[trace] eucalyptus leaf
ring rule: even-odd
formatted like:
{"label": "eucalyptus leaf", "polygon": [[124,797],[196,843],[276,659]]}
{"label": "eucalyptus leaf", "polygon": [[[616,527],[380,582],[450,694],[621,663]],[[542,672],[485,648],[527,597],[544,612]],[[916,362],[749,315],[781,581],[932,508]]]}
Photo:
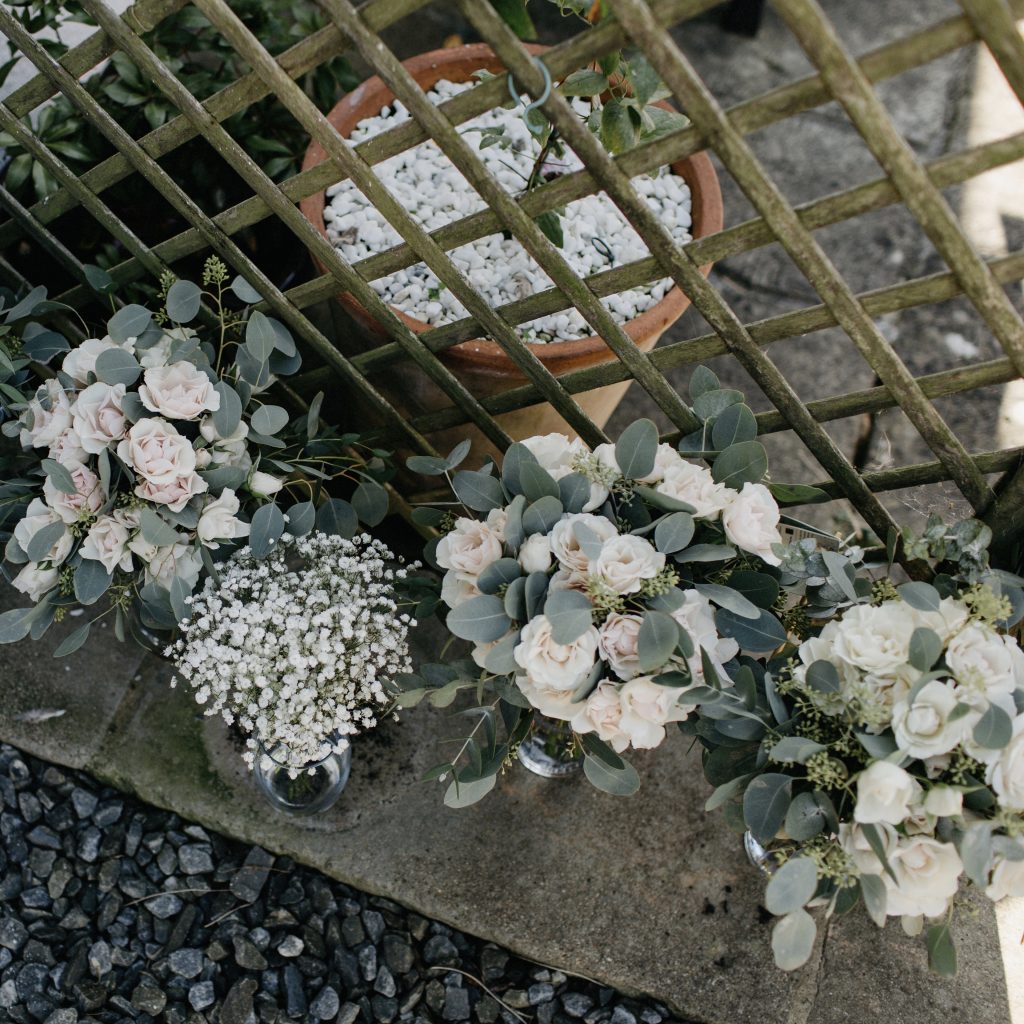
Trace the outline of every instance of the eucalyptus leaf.
{"label": "eucalyptus leaf", "polygon": [[250,420],[252,428],[259,433],[265,435],[274,435],[284,428],[289,422],[290,416],[284,408],[274,405],[261,405],[253,413]]}
{"label": "eucalyptus leaf", "polygon": [[453,779],[444,796],[444,806],[455,809],[467,807],[484,798],[494,787],[496,783],[496,775],[490,775],[471,782],[463,782]]}
{"label": "eucalyptus leaf", "polygon": [[693,400],[693,410],[697,417],[703,421],[713,420],[722,414],[731,406],[741,404],[744,397],[741,391],[731,389],[715,389],[704,392]]}
{"label": "eucalyptus leaf", "polygon": [[379,482],[372,480],[363,480],[355,489],[351,498],[351,505],[360,521],[368,526],[377,526],[385,519],[389,510],[389,496],[387,491]]}
{"label": "eucalyptus leaf", "polygon": [[784,822],[790,805],[793,780],[790,776],[778,773],[765,773],[752,780],[745,791],[743,804],[744,822],[753,835],[762,845],[766,845],[774,839]]}
{"label": "eucalyptus leaf", "polygon": [[87,606],[93,604],[107,591],[112,581],[112,574],[108,573],[102,563],[96,560],[83,558],[75,571],[74,578],[74,591],[77,602]]}
{"label": "eucalyptus leaf", "polygon": [[260,293],[241,276],[236,276],[232,281],[229,287],[238,299],[246,304],[252,304],[261,301],[262,297]]}
{"label": "eucalyptus leaf", "polygon": [[446,469],[452,470],[462,463],[468,455],[471,449],[472,443],[470,439],[464,439],[457,444],[445,459]]}
{"label": "eucalyptus leaf", "polygon": [[188,323],[193,320],[198,313],[201,305],[202,290],[193,282],[185,280],[179,280],[174,282],[168,290],[165,302],[165,309],[171,320],[183,324]]}
{"label": "eucalyptus leaf", "polygon": [[859,881],[861,894],[868,914],[872,921],[879,927],[884,927],[886,921],[887,891],[885,883],[881,876],[873,874],[861,874]]}
{"label": "eucalyptus leaf", "polygon": [[959,853],[966,873],[973,883],[981,889],[985,889],[989,884],[989,877],[992,864],[993,851],[991,826],[986,822],[980,822],[965,830],[959,844]]}
{"label": "eucalyptus leaf", "polygon": [[957,970],[957,955],[948,923],[934,924],[928,929],[926,940],[930,967],[937,975],[948,977],[955,977]]}
{"label": "eucalyptus leaf", "polygon": [[736,556],[736,549],[728,545],[702,543],[693,545],[674,555],[675,561],[681,564],[693,562],[712,562],[728,560]]}
{"label": "eucalyptus leaf", "polygon": [[152,317],[150,312],[142,306],[137,304],[130,304],[120,308],[107,322],[107,333],[114,342],[123,343],[144,333],[152,323]]}
{"label": "eucalyptus leaf", "polygon": [[91,629],[92,621],[86,623],[67,636],[59,645],[55,650],[53,654],[53,658],[61,658],[69,655],[81,648],[88,639]]}
{"label": "eucalyptus leaf", "polygon": [[630,796],[636,793],[640,787],[640,780],[638,774],[631,764],[625,763],[623,769],[617,770],[612,768],[602,761],[589,755],[584,758],[584,773],[588,780],[597,788],[613,796]]}
{"label": "eucalyptus leaf", "polygon": [[358,528],[358,517],[352,505],[347,501],[330,497],[317,509],[316,522],[317,529],[325,533],[351,539],[355,534]]}
{"label": "eucalyptus leaf", "polygon": [[28,542],[25,552],[29,561],[38,562],[47,558],[54,547],[64,536],[67,530],[66,524],[60,519],[39,529]]}
{"label": "eucalyptus leaf", "polygon": [[735,639],[743,651],[753,654],[762,654],[774,651],[786,642],[786,630],[772,613],[763,609],[758,609],[759,614],[756,619],[741,616],[727,608],[720,608],[715,615],[716,626],[721,634]]}
{"label": "eucalyptus leaf", "polygon": [[476,643],[487,643],[497,640],[503,636],[512,625],[505,611],[502,599],[494,595],[482,595],[470,599],[449,612],[446,622],[449,630],[457,637]]}
{"label": "eucalyptus leaf", "polygon": [[6,644],[18,642],[28,636],[32,625],[32,616],[33,608],[16,608],[3,612],[0,616],[0,644]]}
{"label": "eucalyptus leaf", "polygon": [[803,909],[798,909],[779,919],[773,928],[772,935],[772,947],[776,965],[783,970],[794,970],[804,965],[810,958],[816,939],[816,928],[813,918]]}
{"label": "eucalyptus leaf", "polygon": [[650,610],[644,613],[638,636],[637,648],[641,672],[648,673],[655,671],[666,663],[676,648],[679,636],[679,627],[675,620],[669,615],[663,612]]}
{"label": "eucalyptus leaf", "polygon": [[571,644],[593,626],[593,607],[587,597],[578,591],[567,589],[549,593],[544,608],[544,613],[551,625],[551,635],[555,643],[566,645]]}
{"label": "eucalyptus leaf", "polygon": [[715,419],[712,429],[712,443],[715,450],[722,451],[737,443],[754,440],[757,436],[757,422],[751,409],[741,402],[727,406]]}
{"label": "eucalyptus leaf", "polygon": [[719,379],[712,370],[705,366],[697,365],[691,375],[688,388],[691,402],[695,401],[701,394],[718,389],[720,385]]}
{"label": "eucalyptus leaf", "polygon": [[938,660],[942,653],[944,645],[940,637],[932,630],[926,627],[918,627],[913,632],[909,646],[909,661],[912,666],[923,672],[927,672],[931,670]]}
{"label": "eucalyptus leaf", "polygon": [[536,533],[549,534],[563,514],[563,508],[558,498],[548,495],[532,502],[524,511],[522,521],[524,531],[528,535]]}
{"label": "eucalyptus leaf", "polygon": [[540,614],[543,606],[550,581],[546,573],[537,571],[527,575],[524,591],[527,618],[531,619]]}
{"label": "eucalyptus leaf", "polygon": [[806,856],[796,856],[790,858],[773,874],[765,890],[764,907],[776,916],[790,913],[805,906],[815,894],[818,882],[817,868],[813,860]]}
{"label": "eucalyptus leaf", "polygon": [[141,532],[144,540],[149,544],[159,547],[166,547],[180,542],[182,538],[164,519],[151,508],[146,508],[141,512],[140,519]]}
{"label": "eucalyptus leaf", "polygon": [[550,496],[559,502],[559,507],[561,507],[559,486],[549,473],[536,462],[524,461],[519,470],[519,479],[522,492],[529,503],[535,503],[546,496]]}
{"label": "eucalyptus leaf", "polygon": [[286,526],[283,514],[276,504],[269,503],[258,508],[253,515],[250,527],[249,544],[253,554],[257,559],[265,557],[269,554],[283,534]]}
{"label": "eucalyptus leaf", "polygon": [[571,513],[579,513],[583,511],[584,506],[590,502],[592,494],[592,486],[590,481],[579,473],[570,473],[560,479],[558,483],[559,496],[565,511]]}
{"label": "eucalyptus leaf", "polygon": [[41,467],[55,488],[64,494],[77,495],[77,488],[69,470],[62,464],[52,459],[46,458],[41,461]]}
{"label": "eucalyptus leaf", "polygon": [[287,512],[287,528],[289,533],[296,537],[302,537],[310,533],[315,524],[316,514],[316,509],[311,500],[291,505]]}
{"label": "eucalyptus leaf", "polygon": [[823,831],[829,823],[830,810],[834,817],[834,810],[828,797],[819,791],[804,791],[794,797],[786,813],[784,821],[784,828],[787,835],[799,842],[809,839]]}
{"label": "eucalyptus leaf", "polygon": [[729,588],[738,592],[760,608],[771,609],[779,598],[780,588],[778,581],[772,576],[767,573],[748,570],[735,570],[728,578],[726,582]]}
{"label": "eucalyptus leaf", "polygon": [[730,587],[717,584],[705,584],[697,583],[694,588],[712,603],[735,614],[742,618],[759,621],[764,611],[739,592]]}
{"label": "eucalyptus leaf", "polygon": [[941,604],[941,598],[934,586],[924,582],[916,581],[900,585],[897,589],[901,599],[917,610],[930,612],[939,611]]}
{"label": "eucalyptus leaf", "polygon": [[979,746],[986,749],[1001,749],[1009,744],[1013,734],[1013,720],[1003,708],[992,702],[975,725],[972,734],[974,742]]}
{"label": "eucalyptus leaf", "polygon": [[264,314],[255,310],[250,316],[245,328],[245,347],[256,362],[263,363],[268,361],[276,346],[276,334],[272,325]]}
{"label": "eucalyptus leaf", "polygon": [[674,512],[659,520],[655,528],[654,535],[655,545],[658,551],[667,554],[673,554],[686,548],[692,539],[695,531],[694,521],[691,514],[684,512]]}
{"label": "eucalyptus leaf", "polygon": [[810,689],[826,695],[840,692],[840,682],[837,669],[830,661],[819,659],[808,666],[805,675],[806,684]]}
{"label": "eucalyptus leaf", "polygon": [[213,426],[221,438],[227,438],[233,435],[238,427],[241,418],[243,407],[241,399],[236,391],[226,382],[222,380],[216,384],[214,388],[220,398],[219,408],[212,413]]}
{"label": "eucalyptus leaf", "polygon": [[478,589],[485,594],[496,594],[501,587],[509,585],[523,575],[522,568],[516,559],[506,557],[497,559],[480,572],[476,584]]}
{"label": "eucalyptus leaf", "polygon": [[634,422],[623,431],[615,445],[615,454],[616,462],[625,479],[636,480],[650,475],[654,468],[658,447],[658,431],[656,425],[650,419],[641,419]]}
{"label": "eucalyptus leaf", "polygon": [[778,742],[773,745],[769,753],[769,759],[775,762],[805,764],[810,757],[828,748],[822,744],[802,736],[787,735],[782,737]]}
{"label": "eucalyptus leaf", "polygon": [[735,490],[740,490],[745,482],[756,483],[763,479],[768,467],[767,455],[763,446],[758,441],[744,441],[731,446],[716,457],[712,466],[712,474],[715,481],[726,485]]}
{"label": "eucalyptus leaf", "polygon": [[486,512],[504,506],[505,496],[500,481],[489,474],[478,471],[460,470],[453,475],[453,489],[461,502],[474,511]]}

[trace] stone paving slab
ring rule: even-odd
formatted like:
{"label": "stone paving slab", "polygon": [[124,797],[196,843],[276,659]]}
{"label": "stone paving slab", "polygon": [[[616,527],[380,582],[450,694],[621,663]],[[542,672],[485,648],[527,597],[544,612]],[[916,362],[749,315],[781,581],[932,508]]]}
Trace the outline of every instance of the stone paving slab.
{"label": "stone paving slab", "polygon": [[[770,951],[770,918],[759,906],[762,884],[720,817],[702,811],[708,788],[701,778],[698,758],[677,735],[666,748],[636,760],[644,785],[635,798],[616,801],[579,780],[549,784],[516,769],[484,803],[460,812],[442,807],[442,786],[418,780],[439,758],[439,741],[463,727],[447,713],[420,708],[357,743],[350,785],[334,811],[309,825],[272,813],[262,801],[223,723],[202,716],[187,691],[170,688],[171,666],[155,658],[115,674],[120,650],[101,639],[84,647],[71,673],[52,673],[48,699],[67,705],[106,686],[125,695],[101,743],[96,716],[76,709],[63,716],[61,735],[16,728],[6,711],[0,718],[0,738],[57,763],[80,765],[101,779],[221,832],[294,857],[352,885],[389,898],[540,962],[628,991],[649,993],[701,1024],[799,1024],[868,1019],[935,1024],[951,1019],[1000,1024],[1010,1019],[995,924],[989,905],[960,916],[956,932],[964,966],[952,983],[929,976],[922,944],[904,937],[896,924],[881,932],[857,917],[833,924],[810,965],[790,976],[774,969]],[[13,647],[13,659],[44,678],[51,669],[42,647]],[[424,659],[435,656],[437,637],[421,636]],[[1024,953],[1018,947],[1006,969],[1024,971]],[[5,671],[0,678],[6,707],[10,681]]]}

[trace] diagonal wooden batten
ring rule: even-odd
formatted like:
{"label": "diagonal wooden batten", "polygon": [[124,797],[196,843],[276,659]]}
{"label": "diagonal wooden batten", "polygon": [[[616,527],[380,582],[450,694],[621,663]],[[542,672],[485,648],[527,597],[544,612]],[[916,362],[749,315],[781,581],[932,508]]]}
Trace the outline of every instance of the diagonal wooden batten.
{"label": "diagonal wooden batten", "polygon": [[[287,302],[273,283],[242,253],[231,239],[222,233],[156,162],[150,158],[120,126],[61,65],[55,61],[0,4],[0,28],[32,62],[39,70],[51,77],[59,88],[108,139],[112,144],[131,159],[138,172],[187,220],[203,231],[211,248],[258,288],[287,323],[342,376],[361,387],[392,426],[405,435],[413,446],[427,454],[436,454],[429,442],[410,427],[407,422],[301,313]],[[113,13],[105,9],[109,21],[122,25]]]}
{"label": "diagonal wooden batten", "polygon": [[[755,378],[765,395],[786,417],[822,466],[845,486],[851,501],[879,537],[887,537],[895,524],[883,506],[862,481],[858,473],[826,431],[811,417],[791,386],[752,339],[738,317],[693,263],[683,256],[646,203],[636,194],[629,179],[588,129],[580,123],[565,99],[555,92],[542,105],[543,110],[634,227],[664,268],[748,372]],[[524,47],[488,4],[476,6],[472,0],[459,0],[461,10],[482,34],[487,36],[507,67],[532,94],[541,95],[543,80]],[[644,5],[647,29],[655,36],[666,37]]]}
{"label": "diagonal wooden batten", "polygon": [[[277,64],[222,0],[198,0],[198,4],[258,73],[265,76],[282,102],[324,148],[329,158],[344,167],[355,184],[386,218],[395,230],[411,244],[442,283],[487,326],[490,333],[517,366],[536,385],[574,430],[590,444],[600,443],[606,437],[564,390],[554,377],[512,327],[497,317],[448,257],[385,188],[366,162],[360,159],[296,84],[283,74]],[[471,402],[480,413],[473,420],[501,449],[511,443],[502,430],[455,378],[397,317],[361,277],[355,274],[330,243],[291,205],[279,214],[287,225],[296,220],[295,232],[321,261],[338,276],[339,282],[401,343],[403,335],[408,335],[409,353],[445,390],[461,390],[465,396],[459,403],[465,407]]]}
{"label": "diagonal wooden batten", "polygon": [[700,423],[672,387],[655,368],[537,225],[489,172],[475,151],[429,99],[398,60],[361,20],[349,0],[321,0],[321,4],[342,30],[352,37],[364,58],[375,66],[384,81],[489,207],[560,290],[572,305],[615,354],[623,365],[678,427],[690,431],[699,429]]}

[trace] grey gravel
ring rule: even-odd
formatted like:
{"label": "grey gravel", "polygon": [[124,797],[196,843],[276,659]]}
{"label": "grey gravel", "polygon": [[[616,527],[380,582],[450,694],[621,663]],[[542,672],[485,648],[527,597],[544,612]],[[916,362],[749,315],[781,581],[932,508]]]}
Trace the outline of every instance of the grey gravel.
{"label": "grey gravel", "polygon": [[135,802],[81,774],[45,765],[0,743],[0,1022],[21,1024],[281,1024],[435,1024],[520,1024],[503,1002],[535,1024],[674,1024],[668,1010],[520,960],[510,953],[296,865],[292,860],[215,835],[174,815]]}

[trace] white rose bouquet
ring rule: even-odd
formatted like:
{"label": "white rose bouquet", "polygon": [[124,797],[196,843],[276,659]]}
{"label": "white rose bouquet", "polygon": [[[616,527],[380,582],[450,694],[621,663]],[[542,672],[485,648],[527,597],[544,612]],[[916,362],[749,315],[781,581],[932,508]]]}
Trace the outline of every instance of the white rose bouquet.
{"label": "white rose bouquet", "polygon": [[363,533],[351,540],[317,531],[299,539],[286,534],[267,558],[257,559],[248,546],[234,553],[199,593],[186,599],[191,614],[170,651],[177,669],[209,716],[218,715],[247,733],[245,759],[251,768],[261,744],[267,751],[284,749],[293,771],[345,750],[351,737],[372,727],[395,704],[389,688],[393,676],[410,670],[408,632],[417,623],[401,609],[399,594],[408,572],[383,543]]}
{"label": "white rose bouquet", "polygon": [[[966,573],[939,572],[931,582],[908,582],[896,587],[887,577],[871,586],[831,558],[834,580],[844,575],[851,598],[842,614],[823,625],[807,622],[806,639],[755,673],[746,718],[734,719],[722,701],[703,702],[696,734],[705,742],[705,774],[717,787],[707,806],[721,806],[747,829],[748,849],[755,848],[771,875],[765,906],[781,916],[772,933],[776,962],[785,969],[800,967],[811,953],[817,928],[806,906],[824,906],[826,915],[851,909],[860,900],[879,927],[895,915],[911,935],[929,923],[927,943],[933,969],[954,974],[957,956],[949,933],[955,899],[963,877],[996,901],[1010,895],[1024,896],[1024,652],[1008,632],[1024,614],[1024,579],[982,567],[988,529],[970,520],[952,529],[929,527],[948,538],[943,569],[952,570],[958,553]],[[906,550],[927,555],[927,549],[909,542]]]}
{"label": "white rose bouquet", "polygon": [[[215,565],[247,539],[256,555],[265,556],[286,530],[295,535],[307,533],[315,526],[351,536],[362,522],[374,526],[387,512],[385,453],[358,446],[358,439],[321,428],[319,396],[306,408],[288,391],[290,410],[273,403],[269,394],[302,363],[296,344],[283,324],[246,306],[261,298],[241,277],[228,284],[226,267],[213,257],[206,264],[202,285],[172,278],[163,282],[164,308],[154,315],[140,305],[124,305],[108,321],[105,334],[72,347],[63,335],[30,319],[53,309],[39,288],[8,311],[4,322],[17,328],[0,332],[0,405],[3,433],[22,449],[18,476],[3,480],[1,525],[6,525],[5,575],[34,605],[0,615],[0,643],[38,636],[75,606],[91,607],[107,594],[109,603],[98,619],[113,613],[116,636],[174,627],[187,613],[186,598]],[[87,640],[93,618],[67,637],[57,653],[69,654]],[[351,502],[328,496],[327,486],[338,477],[346,480]],[[114,282],[92,267],[94,284],[111,291]]]}
{"label": "white rose bouquet", "polygon": [[[494,785],[496,773],[537,725],[537,716],[555,721],[585,755],[584,770],[594,785],[616,794],[632,794],[640,783],[624,752],[660,746],[670,726],[689,717],[704,694],[740,667],[739,653],[770,653],[786,641],[787,631],[776,614],[788,601],[779,567],[783,551],[779,506],[765,477],[767,462],[753,415],[738,392],[720,388],[712,373],[702,369],[695,377],[694,410],[705,426],[680,447],[699,450],[707,466],[660,442],[655,424],[642,419],[625,430],[617,442],[594,448],[560,434],[532,437],[509,447],[502,464],[471,471],[456,468],[469,449],[465,443],[447,460],[412,458],[411,470],[447,476],[458,500],[443,508],[418,509],[418,519],[444,532],[429,557],[444,573],[441,589],[450,633],[473,644],[472,659],[497,698],[480,712],[487,725],[485,750],[470,745],[467,764],[441,766],[440,775],[455,774],[447,802],[461,805],[483,796]],[[446,704],[461,683],[452,669],[431,679],[413,679],[400,699],[407,706],[425,697]],[[782,487],[782,493],[813,501],[821,492]],[[497,741],[494,716],[504,721],[508,741]]]}

